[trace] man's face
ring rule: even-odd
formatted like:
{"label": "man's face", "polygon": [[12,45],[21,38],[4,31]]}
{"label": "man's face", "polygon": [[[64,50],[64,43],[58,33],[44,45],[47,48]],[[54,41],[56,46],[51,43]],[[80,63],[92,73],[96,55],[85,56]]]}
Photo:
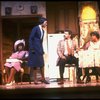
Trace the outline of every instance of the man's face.
{"label": "man's face", "polygon": [[64,32],[64,35],[66,39],[70,38],[72,36],[68,33],[70,32]]}
{"label": "man's face", "polygon": [[47,25],[47,21],[44,21],[43,25],[42,23],[42,27],[46,27]]}

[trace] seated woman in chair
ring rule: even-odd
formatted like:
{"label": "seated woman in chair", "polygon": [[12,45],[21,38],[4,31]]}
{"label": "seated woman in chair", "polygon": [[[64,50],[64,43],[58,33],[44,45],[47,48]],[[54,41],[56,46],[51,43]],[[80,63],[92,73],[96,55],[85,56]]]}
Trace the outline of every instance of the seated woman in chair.
{"label": "seated woman in chair", "polygon": [[[4,63],[6,73],[8,77],[7,79],[7,83],[6,86],[12,85],[13,84],[12,80],[13,81],[15,73],[21,71],[21,65],[22,61],[28,58],[28,51],[25,51],[24,49],[25,45],[25,41],[23,39],[21,40],[17,40],[14,44],[14,48],[15,52],[13,53],[12,54],[9,58],[8,60],[7,58],[5,65]],[[8,72],[10,68],[10,73],[8,73]]]}
{"label": "seated woman in chair", "polygon": [[[90,33],[91,39],[90,40],[84,47],[85,50],[100,50],[100,35],[98,31],[94,31]],[[91,80],[89,73],[89,68],[85,68],[85,74],[83,78],[83,81],[87,75],[86,83],[90,82]],[[98,83],[98,76],[100,76],[100,72],[99,67],[94,66],[94,68],[96,76],[96,80]],[[98,55],[99,55],[99,54],[98,53]],[[99,59],[99,58],[98,57],[98,59]],[[96,61],[95,60],[95,62],[96,62]]]}

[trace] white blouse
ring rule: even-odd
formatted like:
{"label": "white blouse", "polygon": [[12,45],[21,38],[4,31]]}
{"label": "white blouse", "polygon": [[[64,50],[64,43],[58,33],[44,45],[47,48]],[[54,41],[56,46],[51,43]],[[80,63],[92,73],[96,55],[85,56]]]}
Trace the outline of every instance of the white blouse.
{"label": "white blouse", "polygon": [[90,40],[90,45],[88,49],[89,50],[98,50],[99,49],[100,51],[100,40],[97,42],[91,42]]}

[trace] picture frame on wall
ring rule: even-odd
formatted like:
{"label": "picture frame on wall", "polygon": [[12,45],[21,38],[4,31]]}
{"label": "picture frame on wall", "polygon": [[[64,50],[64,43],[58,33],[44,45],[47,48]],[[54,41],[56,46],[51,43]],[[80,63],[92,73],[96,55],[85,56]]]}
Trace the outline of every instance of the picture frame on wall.
{"label": "picture frame on wall", "polygon": [[5,7],[5,15],[11,15],[12,13],[12,7]]}
{"label": "picture frame on wall", "polygon": [[32,14],[36,14],[38,9],[38,7],[36,6],[32,6],[30,7],[31,13]]}

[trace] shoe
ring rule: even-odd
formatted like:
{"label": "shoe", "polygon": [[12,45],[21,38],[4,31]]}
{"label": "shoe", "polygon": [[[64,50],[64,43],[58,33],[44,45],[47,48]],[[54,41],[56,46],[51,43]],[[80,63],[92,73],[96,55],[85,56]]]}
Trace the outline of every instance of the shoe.
{"label": "shoe", "polygon": [[38,85],[38,82],[34,82],[35,85]]}
{"label": "shoe", "polygon": [[64,81],[62,80],[59,82],[58,83],[59,85],[64,84]]}
{"label": "shoe", "polygon": [[85,83],[87,83],[91,82],[91,78],[89,77],[88,76]]}
{"label": "shoe", "polygon": [[41,82],[47,84],[51,84],[49,82],[45,80],[41,80]]}
{"label": "shoe", "polygon": [[33,82],[35,83],[33,84],[38,85],[38,82],[36,81]]}
{"label": "shoe", "polygon": [[99,82],[98,78],[96,81],[97,82]]}
{"label": "shoe", "polygon": [[6,86],[12,86],[14,84],[11,82],[9,83],[7,83]]}
{"label": "shoe", "polygon": [[99,79],[97,75],[96,78],[96,82],[99,82]]}

